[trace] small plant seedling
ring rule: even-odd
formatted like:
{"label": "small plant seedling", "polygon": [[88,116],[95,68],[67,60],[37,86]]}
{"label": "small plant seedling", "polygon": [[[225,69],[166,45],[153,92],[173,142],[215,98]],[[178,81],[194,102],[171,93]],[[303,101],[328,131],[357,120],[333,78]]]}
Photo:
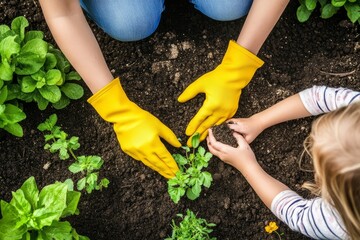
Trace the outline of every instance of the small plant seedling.
{"label": "small plant seedling", "polygon": [[[80,179],[77,183],[77,189],[81,191],[81,190],[85,189],[90,194],[93,190],[101,190],[108,187],[109,181],[107,178],[102,178],[98,184],[98,177],[99,173],[94,170],[99,170],[102,166],[104,162],[99,156],[76,156],[73,150],[77,150],[80,146],[78,137],[74,136],[68,139],[68,135],[66,132],[62,131],[60,127],[56,125],[57,121],[57,114],[52,114],[42,123],[38,124],[38,129],[43,132],[51,132],[44,135],[46,144],[45,143],[44,149],[49,149],[51,153],[59,152],[59,159],[65,160],[72,156],[75,162],[70,165],[69,168],[70,171],[75,174],[80,172],[86,176]],[[53,141],[50,144],[49,141]]]}
{"label": "small plant seedling", "polygon": [[98,172],[94,172],[94,170],[99,170],[102,166],[104,161],[98,156],[79,156],[76,162],[75,162],[69,166],[69,170],[73,173],[83,172],[81,173],[85,174],[85,176],[77,182],[77,190],[81,190],[85,188],[88,193],[90,193],[94,190],[102,190],[103,187],[107,187],[109,183],[109,181],[107,178],[103,178],[98,184]]}
{"label": "small plant seedling", "polygon": [[172,220],[172,232],[171,237],[166,238],[165,240],[190,240],[188,239],[195,240],[216,240],[216,237],[210,237],[209,234],[213,231],[211,228],[217,225],[213,223],[208,223],[205,219],[199,218],[194,214],[191,210],[187,209],[185,217],[183,214],[176,214],[183,220],[177,226],[174,220]]}
{"label": "small plant seedling", "polygon": [[34,177],[29,177],[18,190],[12,193],[12,199],[9,203],[5,201],[1,200],[1,213],[2,217],[0,220],[0,239],[5,240],[44,239],[68,239],[89,240],[89,238],[78,234],[68,221],[61,221],[61,219],[72,215],[78,215],[79,213],[77,206],[80,199],[81,193],[73,190],[71,179],[64,182],[57,182],[46,186],[39,192]]}
{"label": "small plant seedling", "polygon": [[[60,127],[56,125],[57,121],[57,114],[52,114],[49,118],[45,120],[45,122],[38,125],[38,130],[44,132],[46,131],[50,133],[44,135],[46,144],[45,143],[44,149],[48,149],[52,153],[59,152],[59,157],[61,160],[65,160],[69,158],[69,152],[75,160],[76,157],[73,151],[79,148],[81,146],[78,142],[78,137],[74,136],[69,139],[67,133],[63,132]],[[47,142],[52,141],[51,144]]]}
{"label": "small plant seedling", "polygon": [[187,146],[182,147],[185,151],[185,156],[178,154],[172,154],[179,167],[179,170],[173,178],[168,180],[168,192],[172,200],[176,203],[178,203],[182,196],[186,195],[190,200],[194,200],[199,197],[203,186],[209,188],[213,179],[210,173],[206,171],[203,171],[203,168],[207,167],[209,162],[212,157],[211,153],[205,151],[203,147],[199,146],[200,142],[200,137],[199,133],[195,133],[191,140],[192,142],[192,150]]}

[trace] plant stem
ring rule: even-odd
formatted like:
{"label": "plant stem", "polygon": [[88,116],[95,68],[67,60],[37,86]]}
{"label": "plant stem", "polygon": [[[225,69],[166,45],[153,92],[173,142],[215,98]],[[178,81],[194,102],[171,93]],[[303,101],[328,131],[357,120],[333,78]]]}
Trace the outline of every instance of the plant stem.
{"label": "plant stem", "polygon": [[280,234],[276,231],[273,231],[276,233],[280,240],[282,239]]}
{"label": "plant stem", "polygon": [[72,149],[68,148],[70,149],[68,149],[70,153],[75,160],[77,160],[77,158],[75,154],[73,153]]}

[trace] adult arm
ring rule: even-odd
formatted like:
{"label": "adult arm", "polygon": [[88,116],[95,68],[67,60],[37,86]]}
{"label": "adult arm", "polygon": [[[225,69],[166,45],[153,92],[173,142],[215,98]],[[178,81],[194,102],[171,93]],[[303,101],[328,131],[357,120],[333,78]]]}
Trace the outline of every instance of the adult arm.
{"label": "adult arm", "polygon": [[57,44],[75,69],[81,76],[89,88],[93,93],[97,92],[114,79],[105,61],[104,57],[97,41],[83,13],[78,0],[40,0],[40,4],[47,24]]}
{"label": "adult arm", "polygon": [[286,7],[290,0],[254,0],[245,21],[237,40],[238,44],[246,49],[256,55],[279,19]]}

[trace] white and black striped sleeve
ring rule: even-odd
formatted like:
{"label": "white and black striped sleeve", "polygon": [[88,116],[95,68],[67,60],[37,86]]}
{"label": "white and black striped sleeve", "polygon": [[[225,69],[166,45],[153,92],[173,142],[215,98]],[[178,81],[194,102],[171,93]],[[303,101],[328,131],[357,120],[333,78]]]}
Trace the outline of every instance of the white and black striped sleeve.
{"label": "white and black striped sleeve", "polygon": [[360,92],[345,88],[333,88],[325,86],[314,86],[311,88],[305,89],[299,93],[301,99],[306,109],[313,115],[317,115],[328,112],[333,111],[341,107],[346,106],[352,103],[360,100]]}
{"label": "white and black striped sleeve", "polygon": [[316,198],[308,200],[303,198],[295,192],[291,190],[285,190],[277,195],[273,200],[271,206],[271,210],[278,218],[289,226],[293,230],[301,233],[313,239],[347,239],[349,238],[347,234],[341,217],[337,211],[332,205],[320,198]]}

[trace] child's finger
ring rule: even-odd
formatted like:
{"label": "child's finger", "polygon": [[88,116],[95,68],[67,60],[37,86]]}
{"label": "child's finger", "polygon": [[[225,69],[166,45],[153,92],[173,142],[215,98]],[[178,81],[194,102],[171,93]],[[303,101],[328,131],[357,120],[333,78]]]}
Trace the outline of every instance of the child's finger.
{"label": "child's finger", "polygon": [[244,137],[240,134],[236,132],[234,132],[233,135],[236,139],[238,143],[239,147],[240,146],[248,145],[248,143]]}

